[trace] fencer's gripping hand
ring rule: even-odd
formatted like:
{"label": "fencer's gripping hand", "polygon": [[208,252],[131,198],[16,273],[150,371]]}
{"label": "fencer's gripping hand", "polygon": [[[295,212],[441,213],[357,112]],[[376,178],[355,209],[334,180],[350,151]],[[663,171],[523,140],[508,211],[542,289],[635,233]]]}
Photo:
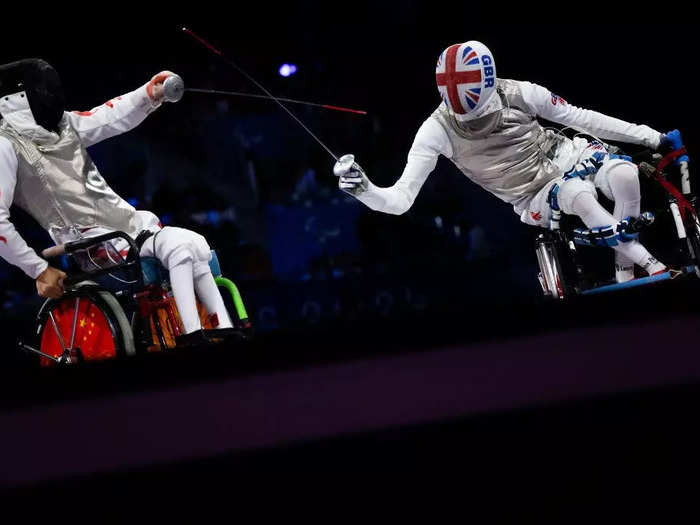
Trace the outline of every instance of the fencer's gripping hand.
{"label": "fencer's gripping hand", "polygon": [[36,278],[36,288],[40,297],[57,299],[62,296],[64,292],[63,281],[67,275],[60,270],[59,270],[50,266]]}
{"label": "fencer's gripping hand", "polygon": [[334,174],[339,178],[339,188],[345,192],[357,197],[366,191],[369,186],[369,180],[364,171],[354,160],[354,155],[350,154],[345,154],[335,164],[333,170]]}
{"label": "fencer's gripping hand", "polygon": [[163,71],[151,77],[153,78],[146,84],[146,91],[151,101],[154,105],[159,105],[163,102],[166,101],[163,84],[167,78],[176,75],[169,71]]}
{"label": "fencer's gripping hand", "polygon": [[[683,143],[680,131],[676,129],[666,133],[667,134],[662,135],[660,143],[660,149],[667,149],[671,151],[677,150],[683,147]],[[678,165],[682,162],[688,162],[689,158],[688,155],[683,155],[674,160],[674,164]]]}

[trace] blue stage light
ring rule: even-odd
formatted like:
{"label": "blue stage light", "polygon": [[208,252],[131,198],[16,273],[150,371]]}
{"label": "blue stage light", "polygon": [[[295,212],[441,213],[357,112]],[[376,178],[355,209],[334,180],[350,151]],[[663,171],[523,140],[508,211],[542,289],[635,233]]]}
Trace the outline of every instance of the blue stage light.
{"label": "blue stage light", "polygon": [[279,71],[278,71],[280,75],[284,77],[288,77],[296,73],[297,71],[297,66],[293,64],[291,64],[285,63],[280,66]]}

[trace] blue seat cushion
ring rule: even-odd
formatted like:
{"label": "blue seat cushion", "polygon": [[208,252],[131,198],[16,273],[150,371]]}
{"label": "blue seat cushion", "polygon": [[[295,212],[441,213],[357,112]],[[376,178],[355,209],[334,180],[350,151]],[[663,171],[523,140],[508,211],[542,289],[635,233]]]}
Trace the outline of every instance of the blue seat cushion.
{"label": "blue seat cushion", "polygon": [[[141,257],[141,266],[145,285],[159,284],[169,282],[169,272],[163,266],[157,258],[153,257]],[[212,250],[212,257],[209,263],[210,268],[212,273],[215,278],[222,275],[216,251]]]}

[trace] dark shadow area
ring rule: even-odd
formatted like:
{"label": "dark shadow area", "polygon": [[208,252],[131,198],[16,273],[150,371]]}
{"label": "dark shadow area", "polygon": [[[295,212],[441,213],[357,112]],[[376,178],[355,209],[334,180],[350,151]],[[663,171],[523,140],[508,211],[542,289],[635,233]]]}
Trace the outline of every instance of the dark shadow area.
{"label": "dark shadow area", "polygon": [[[461,311],[458,304],[441,312],[410,316],[399,319],[372,318],[360,323],[354,320],[330,322],[313,329],[305,327],[255,335],[251,341],[229,346],[176,350],[168,352],[142,355],[122,361],[87,363],[75,367],[39,369],[31,355],[15,350],[0,373],[1,407],[6,410],[37,405],[49,405],[73,399],[87,399],[124,393],[164,389],[276,371],[300,369],[352,360],[385,357],[442,348],[456,344],[478,347],[485,344],[523,340],[550,335],[556,342],[553,351],[564,355],[574,343],[566,332],[580,333],[621,326],[644,326],[650,323],[668,323],[668,338],[674,336],[677,324],[690,324],[682,329],[692,334],[700,308],[697,302],[698,284],[693,278],[608,295],[581,297],[563,302],[542,301],[534,304],[503,304],[496,310]],[[656,349],[661,353],[668,342],[663,330],[655,333],[655,339],[644,341],[640,350]],[[631,343],[624,337],[619,340],[619,348],[629,348]],[[596,345],[595,336],[591,336],[588,343]],[[688,340],[687,344],[692,348],[696,341]]]}
{"label": "dark shadow area", "polygon": [[[123,489],[161,494],[181,484],[224,485],[248,472],[452,471],[480,484],[499,486],[505,492],[543,478],[550,498],[564,502],[687,475],[696,476],[700,435],[694,418],[700,398],[700,281],[695,275],[612,294],[548,301],[542,296],[533,241],[540,230],[522,224],[511,208],[470,181],[442,157],[409,212],[399,216],[376,213],[338,189],[332,158],[272,101],[188,92],[180,103],[163,105],[134,130],[88,148],[109,186],[136,208],[155,212],[164,224],[196,230],[216,249],[223,273],[239,286],[255,331],[251,342],[176,350],[66,368],[43,368],[17,347],[17,340],[37,344],[36,316],[42,304],[31,278],[0,259],[0,420],[17,426],[0,430],[0,482],[23,487],[7,493],[93,496]],[[347,17],[337,16],[338,5],[304,1],[280,7],[236,5],[236,20],[213,13],[183,21],[163,15],[155,22],[104,16],[68,32],[65,14],[56,17],[62,25],[16,36],[9,26],[0,33],[0,63],[40,55],[60,71],[70,109],[86,110],[141,86],[161,69],[179,73],[188,87],[260,93],[249,80],[180,30],[185,22],[278,96],[367,110],[367,117],[299,105],[289,107],[336,155],[352,152],[376,186],[389,187],[400,177],[416,131],[440,102],[434,75],[435,59],[447,45],[474,38],[485,42],[494,54],[499,77],[539,83],[571,103],[662,131],[681,129],[691,160],[700,149],[694,96],[697,22],[625,12],[582,18],[581,7],[548,6],[556,21],[530,20],[514,11],[450,4],[449,16],[429,2],[353,3]],[[681,261],[681,245],[669,234],[675,225],[659,189],[642,177],[642,209],[657,213],[656,222],[640,236],[651,252],[670,265]],[[30,247],[40,252],[52,242],[32,218],[13,206],[10,219]],[[614,277],[613,253],[606,248],[582,248],[581,259],[604,280]],[[31,449],[43,439],[65,439],[65,457],[61,455]],[[283,62],[298,66],[292,77],[278,73]]]}
{"label": "dark shadow area", "polygon": [[459,489],[480,492],[490,486],[508,500],[489,510],[493,518],[514,518],[533,511],[534,501],[520,502],[532,491],[546,495],[548,505],[536,514],[554,512],[573,504],[578,511],[594,509],[608,498],[629,491],[644,491],[665,483],[694,478],[700,459],[696,444],[700,436],[698,426],[691,415],[700,400],[700,388],[696,385],[686,385],[502,413],[445,421],[435,424],[392,429],[241,453],[227,454],[196,461],[176,463],[164,466],[69,479],[9,492],[10,495],[21,496],[39,492],[53,499],[79,493],[86,498],[114,491],[165,495],[185,485],[197,488],[193,494],[241,483],[241,476],[257,472],[266,474],[297,473],[395,473],[437,476],[444,481],[462,478]]}

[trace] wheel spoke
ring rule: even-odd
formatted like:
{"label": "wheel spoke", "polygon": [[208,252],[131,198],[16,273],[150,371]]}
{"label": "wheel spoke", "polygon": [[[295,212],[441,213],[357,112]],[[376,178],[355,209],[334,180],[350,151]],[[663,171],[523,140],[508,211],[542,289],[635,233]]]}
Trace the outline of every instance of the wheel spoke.
{"label": "wheel spoke", "polygon": [[[63,355],[72,354],[80,349],[80,354],[83,359],[89,361],[114,358],[118,355],[114,331],[109,316],[109,304],[103,309],[97,299],[89,296],[82,295],[78,297],[67,297],[47,313],[44,319],[42,337],[39,350],[44,353],[59,358]],[[72,314],[70,308],[74,308]],[[44,366],[49,363],[45,361]]]}
{"label": "wheel spoke", "polygon": [[62,349],[65,353],[66,349],[65,344],[54,317],[53,312],[49,312],[49,316],[52,322],[52,324],[59,341]]}
{"label": "wheel spoke", "polygon": [[74,305],[74,316],[72,326],[72,331],[70,345],[69,350],[73,350],[74,346],[75,337],[77,321],[80,301],[80,297],[76,297]]}

